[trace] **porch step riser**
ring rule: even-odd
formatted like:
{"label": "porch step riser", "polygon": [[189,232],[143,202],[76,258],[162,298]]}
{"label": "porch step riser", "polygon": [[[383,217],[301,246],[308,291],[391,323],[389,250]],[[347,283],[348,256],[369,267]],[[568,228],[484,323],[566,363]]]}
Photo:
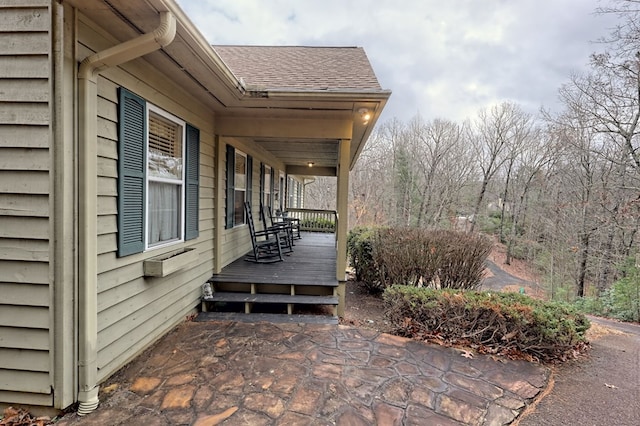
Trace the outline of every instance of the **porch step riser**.
{"label": "porch step riser", "polygon": [[238,304],[246,315],[263,310],[273,310],[265,307],[269,306],[286,305],[286,311],[288,315],[293,315],[297,308],[305,310],[302,306],[312,306],[329,307],[333,316],[337,316],[339,301],[337,288],[319,287],[315,288],[306,286],[300,288],[292,284],[271,285],[244,284],[236,288],[219,283],[212,285],[213,295],[202,299],[202,311],[232,309],[238,310]]}
{"label": "porch step riser", "polygon": [[211,298],[202,299],[207,302],[238,302],[249,303],[294,304],[321,305],[339,305],[338,297],[332,296],[295,295],[279,294],[254,294],[242,293],[220,292],[215,292]]}
{"label": "porch step riser", "polygon": [[197,322],[214,321],[232,321],[250,323],[266,322],[275,323],[294,323],[319,324],[338,325],[338,316],[312,315],[302,315],[296,314],[292,315],[252,313],[248,314],[225,312],[201,312],[196,318]]}

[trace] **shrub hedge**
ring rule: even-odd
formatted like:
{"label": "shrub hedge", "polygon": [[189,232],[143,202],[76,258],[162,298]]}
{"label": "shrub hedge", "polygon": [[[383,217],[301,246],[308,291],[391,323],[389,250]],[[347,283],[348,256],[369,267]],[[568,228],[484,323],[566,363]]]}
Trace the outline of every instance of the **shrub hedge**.
{"label": "shrub hedge", "polygon": [[563,360],[571,357],[576,349],[586,344],[585,333],[591,324],[584,315],[568,305],[556,302],[539,301],[522,294],[447,290],[438,290],[405,286],[391,286],[384,291],[384,300],[387,316],[396,334],[407,337],[423,339],[434,339],[454,344],[468,345],[482,352],[513,356],[523,354],[542,361]]}
{"label": "shrub hedge", "polygon": [[484,262],[492,247],[490,240],[478,234],[468,234],[463,232],[440,230],[428,230],[412,228],[382,228],[358,227],[350,231],[347,240],[349,259],[355,270],[356,279],[363,282],[371,292],[380,291],[392,285],[409,285],[419,287],[468,289],[478,288],[484,269]]}

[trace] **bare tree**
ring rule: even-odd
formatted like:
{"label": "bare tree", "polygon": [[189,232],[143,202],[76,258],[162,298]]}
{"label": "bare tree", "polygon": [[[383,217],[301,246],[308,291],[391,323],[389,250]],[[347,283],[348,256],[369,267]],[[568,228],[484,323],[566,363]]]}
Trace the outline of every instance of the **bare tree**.
{"label": "bare tree", "polygon": [[[505,242],[504,230],[504,226],[506,218],[506,210],[507,206],[511,206],[511,213],[512,223],[516,221],[517,217],[516,210],[517,209],[515,196],[510,202],[511,193],[509,193],[512,176],[515,168],[519,167],[518,161],[522,156],[527,144],[531,142],[533,129],[533,120],[531,116],[521,111],[515,111],[514,113],[510,138],[505,148],[505,160],[504,164],[505,174],[504,184],[502,194],[502,201],[499,232],[499,238],[501,242]],[[510,261],[510,256],[507,252],[507,265]],[[515,226],[512,227],[515,233]],[[526,163],[522,166],[526,168]],[[527,153],[531,153],[530,149]]]}
{"label": "bare tree", "polygon": [[513,197],[511,221],[511,227],[507,241],[505,264],[511,264],[513,248],[519,227],[524,227],[524,218],[528,207],[526,201],[533,182],[544,173],[544,169],[552,167],[559,154],[559,146],[550,134],[537,127],[526,132],[523,136],[523,143],[518,145],[519,149],[516,158],[517,167],[515,183],[513,187]]}
{"label": "bare tree", "polygon": [[[489,184],[507,159],[506,152],[516,139],[517,122],[522,119],[524,113],[515,103],[504,102],[489,109],[480,111],[472,129],[471,139],[475,154],[477,165],[481,172],[481,184],[474,208],[473,215],[477,218]],[[471,224],[471,232],[475,227],[476,219]]]}
{"label": "bare tree", "polygon": [[392,142],[388,138],[388,133],[377,129],[372,135],[369,142],[362,152],[351,174],[350,184],[350,225],[356,226],[377,224],[386,225],[390,223],[390,218],[393,210],[390,206],[395,204],[390,189],[392,185],[390,171],[392,167]]}
{"label": "bare tree", "polygon": [[415,152],[416,158],[421,175],[421,185],[419,189],[421,197],[416,225],[419,227],[424,223],[431,226],[437,226],[442,216],[442,209],[446,203],[443,199],[450,191],[454,190],[445,179],[447,174],[450,170],[445,169],[444,165],[450,165],[452,158],[460,159],[464,152],[462,144],[463,133],[462,126],[447,120],[437,119],[432,122],[426,123],[418,134],[420,143],[416,146]]}

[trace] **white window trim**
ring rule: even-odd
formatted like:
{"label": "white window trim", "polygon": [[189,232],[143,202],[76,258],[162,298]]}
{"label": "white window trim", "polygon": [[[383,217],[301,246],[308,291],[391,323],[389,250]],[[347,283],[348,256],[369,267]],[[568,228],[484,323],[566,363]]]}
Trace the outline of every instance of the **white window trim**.
{"label": "white window trim", "polygon": [[180,196],[180,213],[179,238],[174,239],[159,243],[149,245],[149,210],[148,206],[149,186],[149,181],[170,183],[175,184],[176,180],[167,178],[151,177],[148,172],[149,164],[149,130],[145,135],[145,148],[146,152],[145,171],[145,195],[144,199],[145,211],[145,227],[144,232],[145,252],[159,249],[178,244],[184,242],[185,224],[185,172],[186,164],[185,160],[186,148],[186,122],[149,102],[146,102],[146,116],[145,118],[148,128],[149,122],[150,111],[165,118],[173,122],[181,127],[181,133],[182,173],[180,187],[181,187]]}

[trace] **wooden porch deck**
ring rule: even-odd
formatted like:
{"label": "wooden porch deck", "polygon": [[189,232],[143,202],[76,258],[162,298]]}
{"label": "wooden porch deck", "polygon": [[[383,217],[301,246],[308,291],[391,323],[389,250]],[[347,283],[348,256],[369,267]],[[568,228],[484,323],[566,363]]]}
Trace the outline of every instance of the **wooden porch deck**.
{"label": "wooden porch deck", "polygon": [[285,260],[281,262],[262,264],[249,262],[241,258],[227,266],[218,274],[214,274],[210,281],[212,283],[240,283],[300,285],[338,286],[338,282],[336,278],[336,261],[335,234],[302,232],[302,239],[295,240],[294,252],[284,256]]}
{"label": "wooden porch deck", "polygon": [[289,315],[304,312],[316,311],[315,317],[328,314],[319,306],[329,306],[333,308],[329,318],[332,323],[337,323],[338,288],[340,284],[336,277],[336,260],[335,233],[323,233],[303,232],[301,239],[295,240],[294,252],[286,255],[284,261],[275,263],[261,264],[247,261],[241,258],[227,266],[218,274],[214,274],[208,282],[212,285],[214,292],[213,297],[203,300],[203,310],[209,318],[216,318],[215,312],[205,312],[211,310],[225,310],[221,314],[230,310],[242,311],[246,314],[262,313],[257,318],[264,320],[264,312],[277,314],[285,312]]}

